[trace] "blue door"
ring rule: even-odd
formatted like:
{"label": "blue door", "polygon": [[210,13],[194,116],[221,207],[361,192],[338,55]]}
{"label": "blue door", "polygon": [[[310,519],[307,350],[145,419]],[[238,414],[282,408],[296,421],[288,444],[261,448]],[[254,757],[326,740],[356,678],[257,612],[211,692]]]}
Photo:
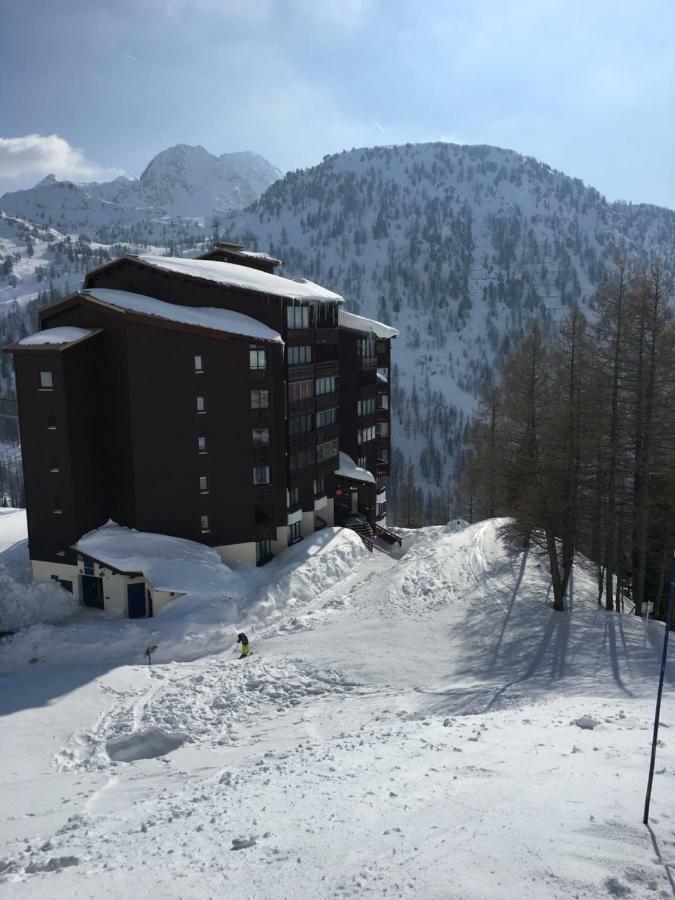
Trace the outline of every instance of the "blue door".
{"label": "blue door", "polygon": [[128,616],[131,618],[145,617],[147,613],[146,609],[145,584],[143,582],[135,584],[130,584],[127,586],[128,606]]}

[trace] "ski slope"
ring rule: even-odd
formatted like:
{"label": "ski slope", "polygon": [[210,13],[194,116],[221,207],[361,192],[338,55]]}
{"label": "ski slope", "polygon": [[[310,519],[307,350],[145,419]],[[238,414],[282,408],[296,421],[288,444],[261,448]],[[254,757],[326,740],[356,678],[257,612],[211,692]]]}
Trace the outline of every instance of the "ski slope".
{"label": "ski slope", "polygon": [[[235,606],[177,602],[156,618],[142,623],[80,613],[56,625],[36,624],[0,644],[0,898],[160,896],[165,897],[321,898],[326,897],[515,898],[665,897],[673,894],[668,865],[675,862],[672,670],[668,674],[653,800],[652,835],[641,824],[662,627],[595,609],[593,580],[583,567],[575,572],[571,613],[553,614],[542,560],[508,549],[499,538],[497,521],[404,531],[401,558],[368,554],[352,533],[330,528],[304,541],[261,570],[233,569]],[[243,662],[236,659],[236,632],[243,627],[251,639],[253,655]],[[154,666],[142,665],[144,645],[159,644]]]}

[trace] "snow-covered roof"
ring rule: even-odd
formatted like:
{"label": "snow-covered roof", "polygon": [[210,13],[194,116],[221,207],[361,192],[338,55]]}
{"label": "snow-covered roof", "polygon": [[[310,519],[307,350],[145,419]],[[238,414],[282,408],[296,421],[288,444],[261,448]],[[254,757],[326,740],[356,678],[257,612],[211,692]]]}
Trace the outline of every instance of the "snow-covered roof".
{"label": "snow-covered roof", "polygon": [[375,320],[353,314],[346,311],[341,308],[338,315],[338,320],[339,326],[358,331],[370,334],[374,334],[376,337],[389,339],[397,337],[400,333],[397,329]]}
{"label": "snow-covered roof", "polygon": [[384,372],[378,370],[377,375],[377,377],[378,381],[386,383],[388,382],[388,379]]}
{"label": "snow-covered roof", "polygon": [[203,279],[224,285],[273,296],[306,301],[324,301],[343,302],[341,296],[307,280],[295,280],[272,274],[251,267],[219,261],[199,259],[165,257],[149,255],[142,255],[137,257],[140,262],[153,267],[190,277]]}
{"label": "snow-covered roof", "polygon": [[251,317],[234,311],[214,308],[192,307],[177,305],[136,293],[102,288],[94,288],[81,291],[84,296],[124,311],[137,313],[147,316],[227,333],[241,335],[259,340],[283,343],[281,335],[262,323]]}
{"label": "snow-covered roof", "polygon": [[338,476],[345,477],[354,480],[371,483],[375,483],[375,478],[371,472],[361,467],[357,466],[353,459],[346,453],[339,451],[339,457],[340,465],[334,474]]}
{"label": "snow-covered roof", "polygon": [[93,335],[97,331],[71,326],[60,326],[58,327],[50,328],[37,332],[22,339],[18,342],[18,346],[33,347],[43,347],[48,348],[56,346],[63,346],[77,342]]}
{"label": "snow-covered roof", "polygon": [[244,256],[263,260],[279,264],[281,261],[278,259],[267,254],[263,252],[259,252],[244,250],[236,251]]}
{"label": "snow-covered roof", "polygon": [[123,573],[142,573],[155,590],[177,593],[197,593],[203,596],[226,596],[231,586],[231,572],[214,549],[193,541],[155,533],[141,532],[121,526],[110,520],[107,524],[84,535],[74,546],[75,550]]}

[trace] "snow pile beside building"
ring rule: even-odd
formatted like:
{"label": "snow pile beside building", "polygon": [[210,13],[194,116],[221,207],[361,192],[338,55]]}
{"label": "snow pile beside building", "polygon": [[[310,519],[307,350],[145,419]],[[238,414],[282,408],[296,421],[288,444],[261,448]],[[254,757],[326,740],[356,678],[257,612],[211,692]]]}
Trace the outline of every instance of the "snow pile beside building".
{"label": "snow pile beside building", "polygon": [[347,529],[331,527],[317,532],[290,548],[259,571],[264,581],[260,586],[258,595],[253,597],[249,616],[262,624],[278,620],[284,613],[300,611],[305,606],[340,584],[368,554],[359,536]]}

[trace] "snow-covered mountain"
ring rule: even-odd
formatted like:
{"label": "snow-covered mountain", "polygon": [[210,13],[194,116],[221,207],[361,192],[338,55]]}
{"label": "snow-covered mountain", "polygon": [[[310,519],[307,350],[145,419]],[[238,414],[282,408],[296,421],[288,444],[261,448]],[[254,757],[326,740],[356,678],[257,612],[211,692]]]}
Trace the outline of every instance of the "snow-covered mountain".
{"label": "snow-covered mountain", "polygon": [[[551,327],[574,302],[585,306],[620,243],[638,255],[660,254],[671,271],[675,271],[675,212],[653,206],[608,203],[598,191],[531,158],[494,147],[435,143],[355,150],[328,157],[314,168],[291,173],[271,186],[252,207],[231,217],[224,227],[230,237],[285,260],[285,274],[301,274],[342,292],[351,310],[381,319],[400,328],[401,336],[394,344],[394,470],[400,523],[446,521],[454,467],[465,426],[485,374],[535,316]],[[412,466],[420,486],[413,491]]]}
{"label": "snow-covered mountain", "polygon": [[6,214],[56,228],[65,233],[85,233],[91,237],[102,237],[99,228],[112,229],[117,239],[129,237],[129,228],[146,225],[155,234],[157,229],[150,224],[152,220],[185,218],[204,220],[208,226],[212,216],[241,209],[250,204],[274,181],[280,177],[280,171],[261,156],[250,152],[232,153],[214,156],[202,147],[181,144],[160,152],[148,165],[138,180],[120,177],[110,182],[78,184],[68,181],[59,181],[51,174],[30,189],[6,193],[0,199],[0,207]]}

